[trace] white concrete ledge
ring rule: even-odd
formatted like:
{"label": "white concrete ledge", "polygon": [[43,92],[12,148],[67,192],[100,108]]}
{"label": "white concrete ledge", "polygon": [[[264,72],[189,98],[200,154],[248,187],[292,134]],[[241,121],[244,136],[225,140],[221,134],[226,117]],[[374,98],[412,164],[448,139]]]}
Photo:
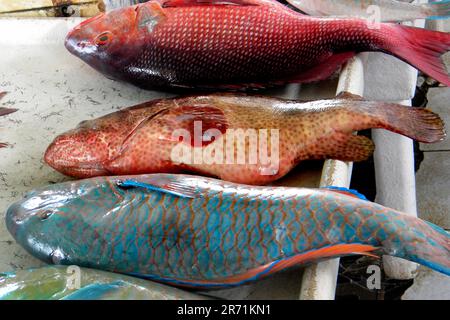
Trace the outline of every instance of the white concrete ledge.
{"label": "white concrete ledge", "polygon": [[[335,297],[336,285],[339,268],[339,259],[332,259],[309,267],[304,270],[300,295],[300,300],[333,300]],[[344,91],[358,95],[362,95],[364,90],[364,62],[366,58],[366,54],[361,54],[350,60],[344,67],[341,73],[337,90],[337,95]],[[352,164],[340,161],[327,160],[324,165],[320,187],[330,186],[349,187],[351,178]]]}

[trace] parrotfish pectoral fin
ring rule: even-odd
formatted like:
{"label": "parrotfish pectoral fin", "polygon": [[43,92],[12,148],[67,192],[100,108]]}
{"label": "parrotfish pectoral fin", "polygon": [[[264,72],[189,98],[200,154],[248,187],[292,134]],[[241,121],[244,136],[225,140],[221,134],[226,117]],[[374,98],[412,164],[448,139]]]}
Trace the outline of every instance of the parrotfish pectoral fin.
{"label": "parrotfish pectoral fin", "polygon": [[368,200],[364,195],[355,190],[342,187],[330,186],[322,188],[325,189],[327,189],[332,191],[335,192],[346,195],[364,200]]}
{"label": "parrotfish pectoral fin", "polygon": [[121,288],[124,284],[120,280],[115,282],[105,284],[101,283],[91,284],[79,289],[73,293],[66,296],[61,300],[101,300],[105,298],[105,296]]}
{"label": "parrotfish pectoral fin", "polygon": [[158,177],[153,177],[130,179],[124,181],[119,183],[119,187],[128,187],[143,188],[148,190],[170,194],[176,196],[188,198],[194,198],[198,195],[197,190],[193,187],[184,184],[178,179],[174,176],[160,176]]}

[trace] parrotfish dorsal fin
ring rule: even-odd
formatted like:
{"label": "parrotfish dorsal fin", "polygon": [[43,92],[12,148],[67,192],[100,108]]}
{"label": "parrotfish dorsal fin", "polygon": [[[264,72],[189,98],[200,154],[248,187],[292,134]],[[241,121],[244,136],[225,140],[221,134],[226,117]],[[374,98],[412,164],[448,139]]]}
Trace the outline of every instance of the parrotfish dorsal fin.
{"label": "parrotfish dorsal fin", "polygon": [[368,200],[364,195],[355,190],[346,188],[344,187],[329,186],[327,187],[323,187],[323,189],[327,189],[332,191],[346,195],[364,200]]}
{"label": "parrotfish dorsal fin", "polygon": [[251,6],[266,5],[271,3],[271,0],[157,0],[164,8],[169,7],[185,7],[200,6],[217,5],[224,6],[228,5],[241,6]]}
{"label": "parrotfish dorsal fin", "polygon": [[181,197],[190,198],[194,198],[198,196],[198,193],[195,187],[185,184],[181,181],[171,176],[152,176],[154,177],[138,178],[128,179],[120,182],[117,184],[121,187],[125,187],[144,188],[148,190],[166,193],[169,194]]}

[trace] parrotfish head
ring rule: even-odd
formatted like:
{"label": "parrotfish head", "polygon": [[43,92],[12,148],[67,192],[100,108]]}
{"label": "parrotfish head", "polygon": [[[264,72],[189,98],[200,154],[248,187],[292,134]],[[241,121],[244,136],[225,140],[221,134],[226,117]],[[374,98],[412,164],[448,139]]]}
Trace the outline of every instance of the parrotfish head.
{"label": "parrotfish head", "polygon": [[61,213],[67,210],[72,210],[69,207],[80,191],[73,183],[64,183],[52,186],[50,186],[30,192],[21,200],[13,204],[7,209],[6,218],[6,227],[13,237],[29,252],[36,257],[48,263],[63,263],[68,253],[63,249],[64,245],[62,236],[70,224],[68,217]]}
{"label": "parrotfish head", "polygon": [[107,163],[119,155],[123,149],[127,138],[131,137],[142,121],[142,117],[128,110],[124,110],[92,120],[83,121],[74,129],[64,133],[55,138],[55,139],[47,149],[44,158],[45,162],[58,171],[66,175],[80,178],[97,176],[108,175]]}
{"label": "parrotfish head", "polygon": [[132,55],[130,50],[138,50],[139,37],[146,36],[135,27],[136,12],[135,7],[127,7],[100,14],[84,21],[70,31],[65,41],[66,48],[73,54],[87,63],[92,67],[110,77],[116,77],[121,70],[128,64],[128,60]]}
{"label": "parrotfish head", "polygon": [[95,234],[89,233],[92,229],[91,224],[96,224],[96,217],[102,217],[102,210],[107,211],[123,200],[122,198],[117,196],[121,191],[119,190],[115,193],[109,191],[113,182],[102,178],[92,178],[94,179],[83,180],[52,185],[29,192],[23,199],[11,205],[6,211],[6,226],[8,230],[20,245],[37,258],[48,263],[57,264],[76,264],[83,256],[87,254],[89,245],[81,240],[76,241],[72,239],[96,239]]}

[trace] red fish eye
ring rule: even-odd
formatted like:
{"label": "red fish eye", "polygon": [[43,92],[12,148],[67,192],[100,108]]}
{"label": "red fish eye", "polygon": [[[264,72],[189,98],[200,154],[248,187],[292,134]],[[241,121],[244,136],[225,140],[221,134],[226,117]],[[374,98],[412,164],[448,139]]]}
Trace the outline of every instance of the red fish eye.
{"label": "red fish eye", "polygon": [[111,34],[109,32],[105,32],[105,33],[100,34],[95,40],[96,45],[105,45],[109,42],[111,38]]}

